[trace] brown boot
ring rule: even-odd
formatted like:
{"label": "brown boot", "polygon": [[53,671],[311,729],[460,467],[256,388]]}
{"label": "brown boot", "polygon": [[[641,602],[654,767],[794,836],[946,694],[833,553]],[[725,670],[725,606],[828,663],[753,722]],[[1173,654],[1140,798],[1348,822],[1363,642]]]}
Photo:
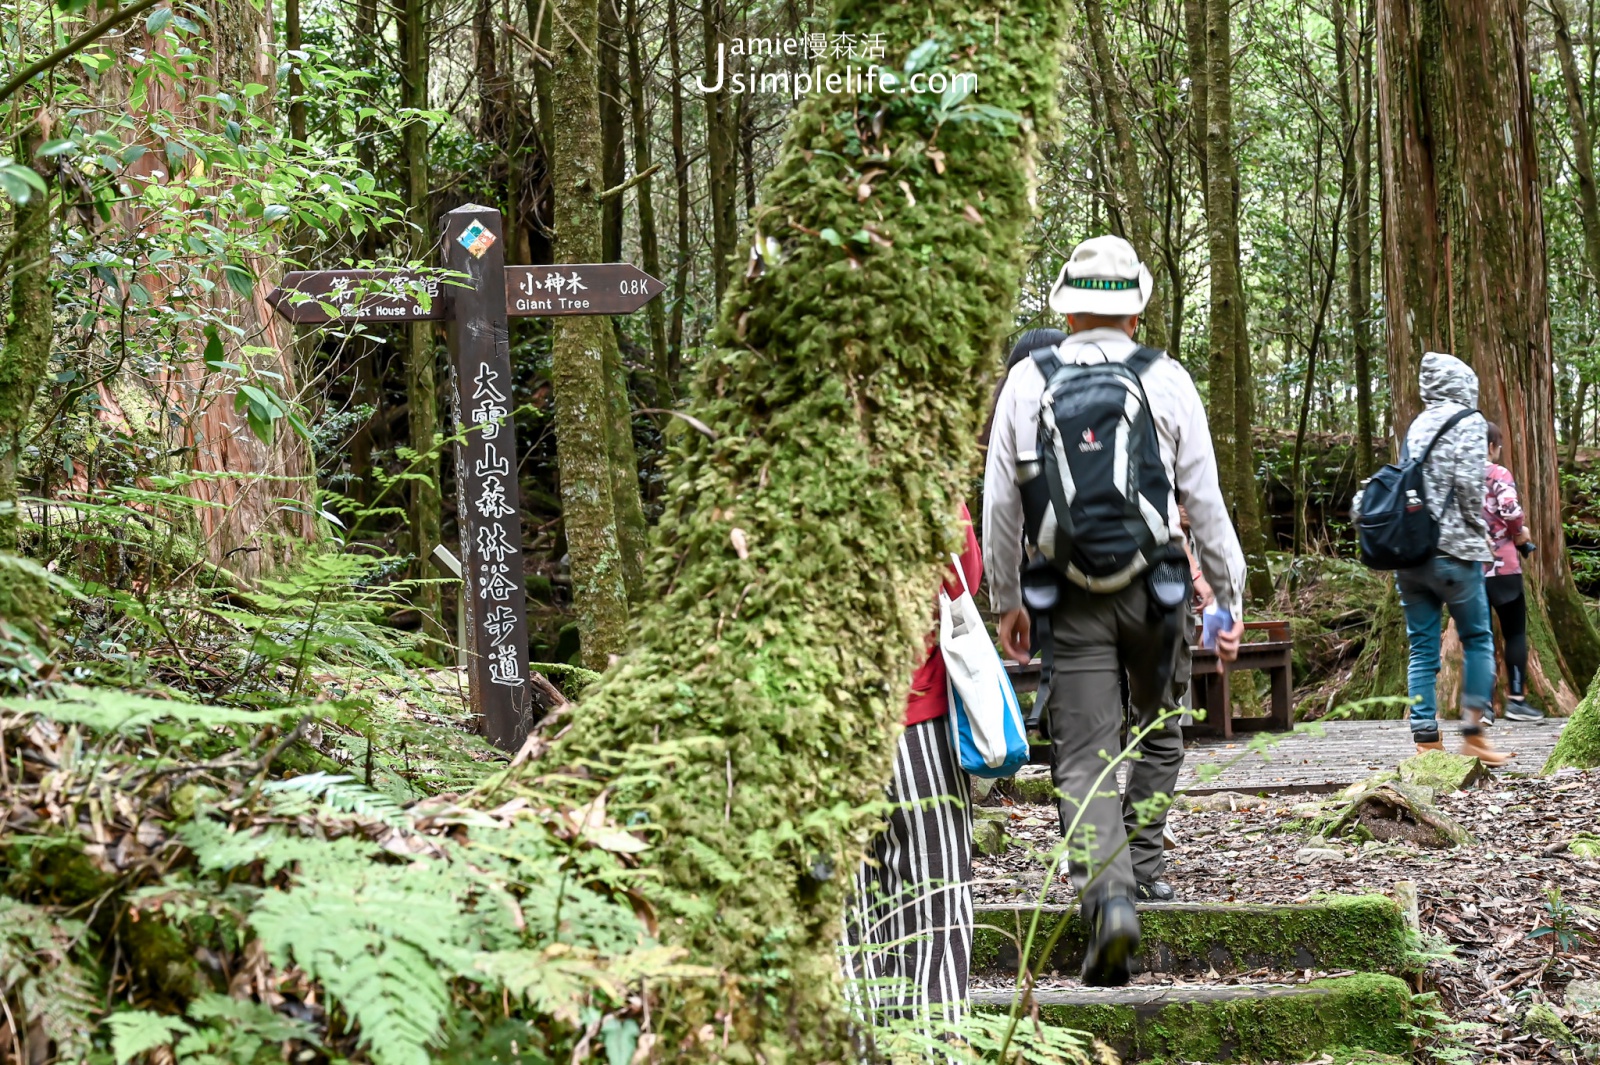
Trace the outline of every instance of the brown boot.
{"label": "brown boot", "polygon": [[1445,750],[1442,740],[1437,740],[1430,742],[1420,742],[1416,743],[1416,750],[1419,755],[1424,754],[1430,751],[1441,751]]}
{"label": "brown boot", "polygon": [[1486,766],[1495,767],[1503,766],[1515,757],[1515,752],[1502,752],[1492,747],[1481,733],[1463,734],[1460,754],[1477,758]]}

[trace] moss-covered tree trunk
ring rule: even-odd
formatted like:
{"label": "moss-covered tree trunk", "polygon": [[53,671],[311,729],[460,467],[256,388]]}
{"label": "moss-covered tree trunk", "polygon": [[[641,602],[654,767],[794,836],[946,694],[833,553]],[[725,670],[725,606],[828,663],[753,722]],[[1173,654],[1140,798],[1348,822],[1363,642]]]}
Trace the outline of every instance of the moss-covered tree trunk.
{"label": "moss-covered tree trunk", "polygon": [[[0,555],[18,552],[22,519],[17,479],[19,458],[25,441],[35,400],[48,372],[53,332],[54,291],[51,279],[51,216],[55,184],[42,166],[38,170],[51,192],[34,192],[27,202],[14,205],[12,220],[9,307],[0,356]],[[0,565],[0,630],[11,624],[38,635],[50,611],[51,591],[37,573],[14,565]],[[31,163],[45,136],[45,116],[32,112],[21,122],[23,132],[8,145],[25,166]]]}
{"label": "moss-covered tree trunk", "polygon": [[1600,678],[1597,678],[1582,701],[1574,711],[1550,757],[1543,768],[1547,774],[1566,766],[1588,769],[1600,767]]}
{"label": "moss-covered tree trunk", "polygon": [[[656,843],[643,857],[662,880],[662,935],[729,973],[742,1003],[713,1044],[691,1052],[730,1061],[838,1061],[849,1057],[835,953],[848,888],[877,813],[860,808],[882,798],[915,659],[924,646],[939,569],[960,535],[955,513],[975,467],[977,432],[1013,307],[1031,201],[1035,128],[1049,128],[1066,6],[1043,0],[905,5],[875,0],[841,0],[831,29],[883,36],[894,68],[931,38],[933,68],[975,72],[977,102],[1018,117],[967,112],[976,121],[939,121],[937,97],[846,89],[803,96],[751,222],[761,261],[734,279],[686,406],[711,432],[676,427],[673,471],[650,563],[651,603],[639,614],[634,649],[558,724],[567,730],[539,768],[583,762],[614,785],[610,807],[626,823],[640,810]],[[690,1031],[712,1020],[710,999],[675,1003],[673,1027]]]}
{"label": "moss-covered tree trunk", "polygon": [[[712,271],[715,297],[719,306],[732,277],[732,262],[737,236],[737,121],[738,99],[731,91],[731,74],[741,60],[726,53],[731,19],[726,0],[702,0],[702,23],[705,61],[704,84],[712,88],[703,93],[707,143],[707,184],[712,220]],[[725,49],[719,60],[719,44]]]}
{"label": "moss-covered tree trunk", "polygon": [[[26,203],[16,205],[12,217],[9,317],[5,325],[3,350],[0,354],[0,553],[18,550],[21,517],[17,479],[19,459],[33,404],[47,372],[51,348],[54,298],[51,283],[51,195],[35,191]],[[42,140],[37,131],[43,116],[28,115],[23,124],[29,133],[11,142],[17,158],[29,163]]]}
{"label": "moss-covered tree trunk", "polygon": [[1378,92],[1385,215],[1384,233],[1388,359],[1398,432],[1403,433],[1420,407],[1418,372],[1424,350],[1450,351],[1471,363],[1481,379],[1480,405],[1505,431],[1505,459],[1517,480],[1538,551],[1527,565],[1530,608],[1531,677],[1537,694],[1553,709],[1568,710],[1600,665],[1600,640],[1571,578],[1562,523],[1543,221],[1523,0],[1380,0],[1377,9]]}
{"label": "moss-covered tree trunk", "polygon": [[[629,618],[626,568],[614,497],[614,450],[618,448],[616,418],[627,418],[626,396],[619,396],[621,370],[612,324],[603,317],[554,318],[552,368],[563,526],[571,563],[573,595],[583,660],[590,668],[601,669],[627,646]],[[601,262],[603,237],[601,193],[605,192],[597,64],[599,16],[597,0],[559,0],[552,40],[557,59],[551,89],[554,112],[563,117],[553,128],[552,177],[555,225],[552,247],[554,262]]]}

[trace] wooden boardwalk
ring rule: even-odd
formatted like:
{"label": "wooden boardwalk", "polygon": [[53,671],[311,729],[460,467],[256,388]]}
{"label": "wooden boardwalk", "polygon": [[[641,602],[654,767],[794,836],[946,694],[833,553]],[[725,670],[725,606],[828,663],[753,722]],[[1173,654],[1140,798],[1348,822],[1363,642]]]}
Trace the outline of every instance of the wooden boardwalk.
{"label": "wooden boardwalk", "polygon": [[[1275,742],[1266,758],[1249,749],[1251,740],[1243,738],[1227,741],[1206,738],[1188,744],[1179,787],[1195,795],[1221,791],[1256,792],[1327,792],[1341,789],[1416,753],[1407,723],[1401,720],[1328,722],[1323,737],[1304,733],[1271,734]],[[1558,718],[1537,722],[1499,722],[1489,730],[1490,740],[1500,749],[1519,753],[1503,772],[1537,773],[1551,752],[1566,720]],[[1443,722],[1446,749],[1455,749],[1459,743],[1457,722]],[[1198,778],[1201,766],[1223,766],[1220,777],[1201,783]]]}

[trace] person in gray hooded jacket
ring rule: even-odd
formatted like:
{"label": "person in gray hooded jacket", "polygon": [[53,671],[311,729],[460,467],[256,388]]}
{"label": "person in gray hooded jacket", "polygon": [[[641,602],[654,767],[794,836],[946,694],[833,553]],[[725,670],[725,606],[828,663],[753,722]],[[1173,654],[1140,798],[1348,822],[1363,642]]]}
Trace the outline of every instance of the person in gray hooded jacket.
{"label": "person in gray hooded jacket", "polygon": [[[1418,750],[1443,749],[1437,719],[1436,682],[1441,663],[1442,613],[1447,605],[1463,646],[1462,715],[1462,752],[1491,765],[1502,765],[1512,757],[1490,747],[1482,732],[1482,715],[1491,700],[1494,674],[1494,647],[1482,565],[1493,557],[1481,500],[1488,461],[1487,419],[1474,413],[1440,435],[1424,470],[1429,506],[1441,525],[1437,554],[1428,564],[1396,574],[1410,641],[1408,687],[1412,702],[1410,724]],[[1425,409],[1415,418],[1406,435],[1406,453],[1421,456],[1453,415],[1478,407],[1478,379],[1473,370],[1456,356],[1430,351],[1422,359],[1420,383]]]}

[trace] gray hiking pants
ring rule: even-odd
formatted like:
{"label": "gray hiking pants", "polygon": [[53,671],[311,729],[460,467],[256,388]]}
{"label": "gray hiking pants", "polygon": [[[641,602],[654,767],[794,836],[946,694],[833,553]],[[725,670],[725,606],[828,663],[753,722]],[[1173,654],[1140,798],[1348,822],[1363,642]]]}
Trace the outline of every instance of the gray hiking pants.
{"label": "gray hiking pants", "polygon": [[[1062,794],[1061,813],[1063,828],[1073,827],[1070,872],[1081,899],[1088,901],[1112,895],[1132,896],[1135,884],[1155,882],[1165,868],[1163,844],[1166,809],[1141,827],[1136,805],[1174,792],[1185,753],[1176,714],[1137,743],[1137,756],[1128,760],[1126,792],[1119,798],[1115,771],[1107,768],[1122,749],[1123,706],[1122,679],[1125,671],[1134,728],[1129,737],[1154,723],[1165,710],[1176,708],[1190,670],[1186,638],[1164,646],[1163,626],[1151,614],[1144,580],[1118,593],[1099,596],[1068,586],[1052,615],[1053,664],[1048,713],[1053,756],[1052,779]],[[1162,655],[1177,655],[1171,684],[1157,688]]]}

